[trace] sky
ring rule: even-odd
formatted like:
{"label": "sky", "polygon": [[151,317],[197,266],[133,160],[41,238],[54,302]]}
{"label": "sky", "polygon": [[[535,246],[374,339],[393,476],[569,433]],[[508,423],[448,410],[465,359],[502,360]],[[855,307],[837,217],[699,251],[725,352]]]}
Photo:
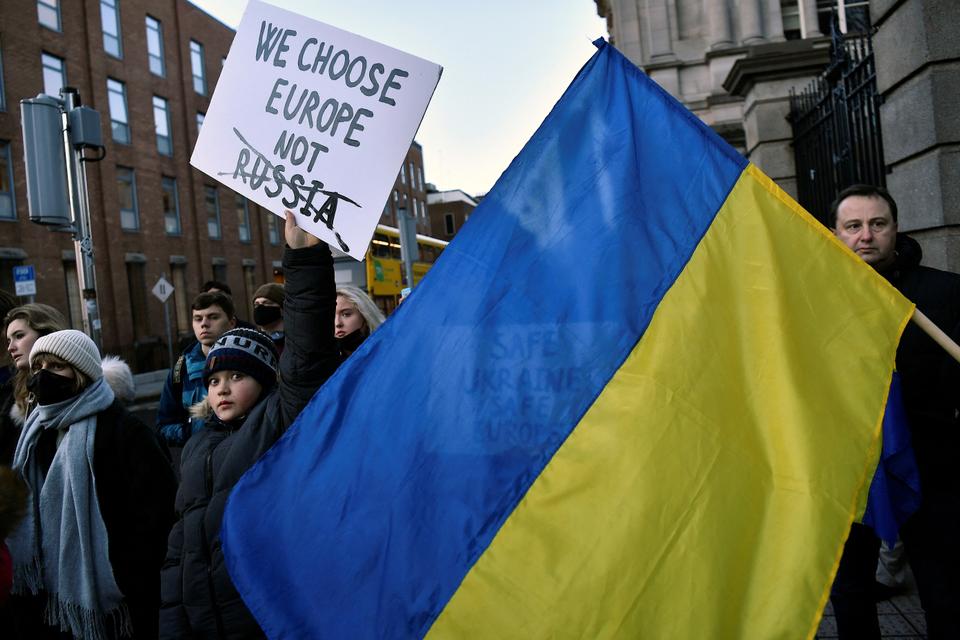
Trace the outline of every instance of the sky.
{"label": "sky", "polygon": [[[380,42],[444,66],[442,77],[415,139],[423,146],[425,179],[441,190],[461,189],[473,196],[486,193],[528,140],[595,49],[591,41],[607,35],[605,21],[597,15],[595,0],[487,0],[480,2],[454,0],[270,0],[272,4]],[[247,4],[246,0],[190,0],[232,28],[237,27]]]}

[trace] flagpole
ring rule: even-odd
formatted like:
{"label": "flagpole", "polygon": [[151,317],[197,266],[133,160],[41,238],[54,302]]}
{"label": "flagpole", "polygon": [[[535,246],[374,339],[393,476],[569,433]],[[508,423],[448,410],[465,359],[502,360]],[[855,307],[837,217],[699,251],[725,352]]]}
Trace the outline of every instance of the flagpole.
{"label": "flagpole", "polygon": [[916,324],[956,360],[960,363],[960,346],[955,342],[942,330],[938,327],[926,316],[918,309],[915,309],[914,313],[911,319]]}

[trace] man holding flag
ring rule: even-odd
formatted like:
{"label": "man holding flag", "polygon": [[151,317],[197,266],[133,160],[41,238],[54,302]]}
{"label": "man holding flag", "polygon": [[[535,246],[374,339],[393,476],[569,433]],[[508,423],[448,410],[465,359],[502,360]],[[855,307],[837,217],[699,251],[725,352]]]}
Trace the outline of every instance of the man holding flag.
{"label": "man holding flag", "polygon": [[[896,366],[902,380],[904,408],[920,475],[922,499],[919,511],[902,527],[901,536],[918,585],[930,640],[960,637],[960,618],[955,614],[960,603],[960,552],[955,537],[960,528],[960,476],[955,469],[960,461],[960,365],[918,327],[911,325],[904,331],[897,353]],[[829,223],[838,238],[914,303],[933,323],[951,334],[956,341],[960,336],[960,275],[919,265],[923,253],[915,240],[897,232],[897,203],[885,189],[868,185],[854,185],[841,191],[831,207]],[[834,587],[833,600],[840,638],[880,638],[873,588],[880,540],[865,525],[853,524]]]}

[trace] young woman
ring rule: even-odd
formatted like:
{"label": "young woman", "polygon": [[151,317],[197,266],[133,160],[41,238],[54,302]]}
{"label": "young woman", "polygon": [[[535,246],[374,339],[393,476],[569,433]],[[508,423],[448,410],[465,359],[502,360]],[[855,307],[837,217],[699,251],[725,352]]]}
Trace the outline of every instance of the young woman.
{"label": "young woman", "polygon": [[27,304],[12,309],[3,320],[4,334],[7,339],[7,350],[16,371],[15,375],[0,390],[0,464],[8,465],[12,462],[14,450],[25,418],[29,410],[29,392],[27,388],[27,382],[29,378],[29,354],[37,339],[48,334],[68,328],[67,322],[59,311],[45,304]]}
{"label": "young woman", "polygon": [[238,480],[292,423],[320,385],[334,372],[340,360],[329,324],[336,302],[332,257],[328,247],[296,227],[292,213],[288,212],[285,233],[287,245],[282,261],[286,277],[283,316],[286,343],[277,368],[278,354],[269,336],[253,329],[235,329],[222,334],[207,354],[203,375],[209,394],[195,409],[206,416],[205,428],[188,439],[181,458],[181,482],[176,501],[179,520],[170,533],[167,557],[161,576],[160,638],[262,638],[261,630],[236,591],[226,570],[219,535],[226,499]]}
{"label": "young woman", "polygon": [[358,288],[350,286],[342,286],[337,289],[337,300],[334,331],[341,356],[345,358],[358,348],[363,341],[385,320],[382,313],[368,295]]}
{"label": "young woman", "polygon": [[80,331],[62,330],[36,339],[28,358],[32,373],[27,385],[37,404],[27,418],[16,449],[13,465],[30,488],[26,518],[8,539],[14,567],[13,593],[25,597],[17,612],[20,637],[60,637],[60,629],[77,638],[154,637],[157,632],[158,572],[163,560],[166,535],[172,523],[176,483],[170,462],[152,429],[126,411],[103,376],[100,354],[92,340]]}

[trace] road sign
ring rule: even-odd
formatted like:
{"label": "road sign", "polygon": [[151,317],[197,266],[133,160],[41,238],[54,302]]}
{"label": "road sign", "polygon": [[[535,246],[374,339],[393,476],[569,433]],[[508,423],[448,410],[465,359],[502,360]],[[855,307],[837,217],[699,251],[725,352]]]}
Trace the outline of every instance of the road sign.
{"label": "road sign", "polygon": [[162,275],[155,285],[152,290],[153,295],[163,303],[165,303],[174,290],[172,284],[164,277]]}
{"label": "road sign", "polygon": [[33,265],[21,265],[13,267],[13,274],[15,285],[15,292],[17,296],[32,296],[36,295],[36,284],[35,273]]}

